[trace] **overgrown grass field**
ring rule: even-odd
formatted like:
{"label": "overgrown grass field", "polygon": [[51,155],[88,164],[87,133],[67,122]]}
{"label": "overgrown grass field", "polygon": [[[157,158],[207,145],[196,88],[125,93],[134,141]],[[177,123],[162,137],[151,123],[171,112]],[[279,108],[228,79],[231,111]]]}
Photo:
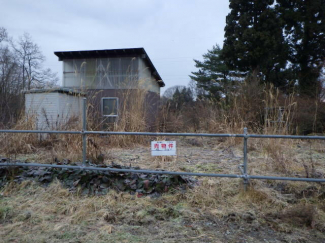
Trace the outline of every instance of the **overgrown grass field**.
{"label": "overgrown grass field", "polygon": [[[250,180],[247,192],[243,191],[243,183],[242,179],[211,178],[201,177],[193,188],[185,190],[169,190],[158,197],[144,196],[142,194],[111,190],[105,195],[90,195],[84,196],[70,191],[56,180],[48,186],[29,180],[19,183],[10,181],[0,189],[0,241],[5,242],[325,242],[325,188],[323,183],[315,183],[265,180]],[[143,169],[162,169],[166,170],[209,173],[240,174],[239,166],[243,161],[243,138],[164,138],[117,136],[88,136],[87,157],[91,163],[108,165],[112,163],[129,166],[137,166]],[[300,121],[297,117],[299,102],[292,97],[283,97],[278,92],[271,89],[258,90],[255,86],[243,86],[242,93],[235,97],[232,108],[222,108],[209,102],[198,102],[190,109],[172,110],[167,107],[162,107],[157,131],[178,132],[243,133],[243,128],[248,126],[248,133],[273,134],[297,134],[303,126],[319,128],[319,119],[317,115],[307,117],[308,124]],[[250,139],[248,141],[248,174],[255,175],[325,178],[324,141],[272,139]],[[2,157],[29,162],[50,163],[57,161],[68,163],[81,160],[81,137],[77,135],[51,135],[41,141],[36,134],[0,134],[0,153]],[[120,122],[110,129],[117,131],[146,131],[143,109],[143,104],[133,102],[135,107],[122,113]],[[153,140],[177,140],[177,157],[150,157],[149,144]],[[17,129],[35,129],[33,119],[22,119],[12,128]],[[266,116],[264,107],[280,107],[283,113],[281,122],[275,123],[279,115],[271,109]],[[67,130],[80,129],[80,124],[71,123],[66,126]],[[100,130],[89,118],[89,129]]]}
{"label": "overgrown grass field", "polygon": [[[211,242],[324,242],[325,222],[325,189],[323,185],[315,183],[251,180],[248,191],[243,192],[242,179],[211,178],[198,178],[199,182],[194,188],[186,191],[170,191],[156,198],[112,190],[105,196],[83,196],[72,193],[56,180],[46,187],[32,181],[26,181],[19,183],[11,182],[1,189],[0,208],[1,241],[6,242]],[[221,139],[185,138],[177,140],[178,148],[178,156],[171,158],[150,157],[149,146],[139,145],[129,148],[105,148],[105,164],[113,162],[126,165],[138,166],[142,168],[209,173],[240,173],[238,166],[242,161],[242,140],[232,139]],[[323,148],[324,142],[306,141],[272,140],[256,141],[252,139],[249,143],[248,166],[250,174],[305,177],[323,176],[325,172]],[[36,154],[28,157],[28,161],[40,161]],[[39,156],[47,157],[44,150]],[[18,155],[18,159],[25,159],[24,155]]]}

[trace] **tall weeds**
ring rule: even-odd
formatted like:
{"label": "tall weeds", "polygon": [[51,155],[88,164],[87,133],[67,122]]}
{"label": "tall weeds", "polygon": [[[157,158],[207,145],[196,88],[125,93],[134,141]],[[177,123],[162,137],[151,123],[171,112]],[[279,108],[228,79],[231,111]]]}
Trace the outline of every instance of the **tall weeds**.
{"label": "tall weeds", "polygon": [[264,90],[264,99],[263,99],[265,115],[264,116],[264,133],[269,134],[292,134],[294,126],[293,120],[294,122],[294,117],[296,113],[297,102],[294,94],[286,95],[281,94],[279,90],[272,85],[268,85]]}
{"label": "tall weeds", "polygon": [[[0,133],[0,141],[1,153],[7,156],[13,156],[19,153],[30,153],[35,152],[38,145],[40,144],[37,134],[25,133],[13,133],[15,134],[7,133]],[[18,120],[16,124],[12,129],[17,130],[36,130],[36,120],[35,116],[23,116]]]}
{"label": "tall weeds", "polygon": [[[113,131],[117,131],[140,132],[147,131],[149,127],[148,120],[148,111],[146,105],[147,94],[148,90],[135,89],[137,90],[124,90],[121,104],[122,103],[119,107],[119,116],[117,122],[113,124]],[[123,147],[127,146],[131,146],[138,143],[143,143],[147,140],[142,136],[124,136],[111,136],[109,139],[110,145],[115,146]]]}
{"label": "tall weeds", "polygon": [[[153,131],[172,132],[238,133],[242,133],[245,126],[249,133],[272,134],[296,134],[301,125],[300,120],[306,119],[306,115],[299,108],[304,106],[303,100],[297,98],[294,94],[288,95],[282,93],[271,85],[261,85],[259,80],[251,78],[243,82],[231,99],[231,103],[226,105],[222,101],[216,102],[205,99],[198,99],[192,103],[172,106],[168,102],[160,107],[159,118]],[[94,97],[88,97],[87,118],[87,130],[94,130],[125,131],[132,132],[149,131],[150,110],[148,100],[148,91],[143,89],[124,89],[121,93],[118,115],[118,119],[114,121],[104,118],[91,100],[102,96],[100,89],[91,95]],[[53,158],[76,160],[81,160],[81,136],[65,134],[55,135],[48,135],[46,139],[40,140],[37,134],[1,134],[0,153],[7,155],[38,152],[43,149],[50,150]],[[93,161],[103,154],[108,147],[131,147],[137,144],[148,144],[149,138],[142,136],[124,136],[112,135],[110,136],[88,136],[87,157]],[[265,139],[257,141],[251,139],[250,146],[264,150],[267,156],[272,159],[275,168],[285,172],[290,170],[288,156],[283,156],[284,149],[289,147],[282,146],[284,141],[280,140]],[[29,117],[23,116],[12,129],[21,130],[35,130],[35,117]],[[52,129],[73,130],[80,130],[82,126],[81,121],[78,117],[73,117],[66,123]],[[319,127],[319,121],[322,117],[323,105],[318,102],[317,108],[310,117],[313,128]],[[242,144],[242,139],[229,138],[230,144]]]}

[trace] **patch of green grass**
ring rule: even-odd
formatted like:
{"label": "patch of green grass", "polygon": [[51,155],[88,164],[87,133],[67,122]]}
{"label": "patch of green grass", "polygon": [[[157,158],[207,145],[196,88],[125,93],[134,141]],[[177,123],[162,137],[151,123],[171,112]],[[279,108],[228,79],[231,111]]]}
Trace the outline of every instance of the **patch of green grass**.
{"label": "patch of green grass", "polygon": [[[0,220],[4,220],[8,218],[12,215],[12,208],[8,206],[5,206],[0,204]],[[1,204],[1,200],[0,202]]]}
{"label": "patch of green grass", "polygon": [[21,154],[17,155],[15,159],[22,161],[29,162],[37,162],[38,160],[38,156],[40,155],[36,154]]}
{"label": "patch of green grass", "polygon": [[116,233],[108,234],[101,234],[100,240],[101,238],[102,242],[131,242],[129,243],[145,242],[145,239],[142,238],[138,236],[133,235],[127,232],[114,232]]}
{"label": "patch of green grass", "polygon": [[181,166],[179,170],[193,173],[220,173],[224,172],[224,170],[218,167],[221,167],[217,164],[213,164],[211,163],[209,164],[202,164],[187,166]]}
{"label": "patch of green grass", "polygon": [[198,172],[208,172],[219,173],[223,172],[223,169],[220,168],[220,165],[216,164],[208,163],[210,164],[198,164],[196,167]]}
{"label": "patch of green grass", "polygon": [[60,239],[65,240],[75,239],[77,237],[77,233],[76,232],[65,230],[67,231],[63,231],[62,233],[56,235],[56,238]]}
{"label": "patch of green grass", "polygon": [[180,204],[173,207],[174,206],[168,206],[160,208],[161,207],[150,207],[146,209],[143,209],[137,212],[137,214],[136,214],[139,219],[142,219],[149,216],[152,217],[153,220],[167,220],[179,218],[182,215],[181,210],[183,206]]}

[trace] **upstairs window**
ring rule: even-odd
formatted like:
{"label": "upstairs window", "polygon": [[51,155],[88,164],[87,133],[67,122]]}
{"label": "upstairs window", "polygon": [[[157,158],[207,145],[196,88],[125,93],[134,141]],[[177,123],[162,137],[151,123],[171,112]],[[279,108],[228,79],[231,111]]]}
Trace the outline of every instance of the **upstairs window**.
{"label": "upstairs window", "polygon": [[106,117],[117,117],[118,115],[118,98],[116,97],[107,97],[102,98],[102,115]]}

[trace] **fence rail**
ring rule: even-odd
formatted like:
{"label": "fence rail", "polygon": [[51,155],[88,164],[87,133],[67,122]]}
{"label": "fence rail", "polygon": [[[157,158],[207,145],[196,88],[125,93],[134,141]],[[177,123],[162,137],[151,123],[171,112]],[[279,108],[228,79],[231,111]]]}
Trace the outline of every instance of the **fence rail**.
{"label": "fence rail", "polygon": [[[247,132],[247,128],[244,128],[243,134],[220,134],[198,133],[170,133],[148,132],[124,132],[102,131],[87,131],[86,115],[86,99],[83,99],[83,130],[79,131],[65,131],[43,130],[0,130],[0,133],[35,133],[40,134],[44,133],[53,134],[72,134],[81,135],[83,140],[82,152],[83,162],[83,166],[58,165],[52,164],[9,162],[0,163],[0,166],[12,166],[35,167],[43,167],[62,168],[78,170],[88,170],[107,171],[124,172],[135,173],[158,174],[181,175],[193,176],[214,177],[239,178],[243,180],[245,190],[250,179],[277,180],[302,181],[311,182],[325,182],[325,179],[291,177],[262,176],[256,175],[249,175],[248,172],[247,144],[249,138],[272,138],[279,139],[277,138],[288,139],[308,139],[325,140],[325,136],[307,136],[285,135],[271,135],[249,134]],[[107,168],[86,166],[87,135],[122,135],[152,136],[176,136],[199,137],[236,137],[243,138],[243,163],[238,166],[242,174],[225,174],[203,173],[176,172],[172,171],[164,171],[129,169],[121,169],[106,167]]]}

